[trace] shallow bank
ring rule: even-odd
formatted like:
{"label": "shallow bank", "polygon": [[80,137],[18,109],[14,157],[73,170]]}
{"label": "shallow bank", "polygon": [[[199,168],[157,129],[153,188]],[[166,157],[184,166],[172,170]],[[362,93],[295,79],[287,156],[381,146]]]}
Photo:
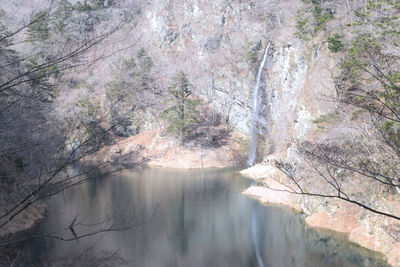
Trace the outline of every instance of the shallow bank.
{"label": "shallow bank", "polygon": [[[44,217],[46,210],[46,205],[43,203],[35,203],[25,209],[19,214],[10,222],[0,229],[0,239],[6,240],[13,236],[21,234],[31,229],[39,223]],[[12,206],[2,208],[2,214],[3,214]],[[6,217],[2,220],[0,220],[0,224],[1,223],[9,219],[9,217]]]}
{"label": "shallow bank", "polygon": [[268,165],[259,164],[239,172],[247,177],[267,184],[269,188],[263,186],[253,185],[242,193],[257,199],[264,204],[283,205],[306,214],[305,223],[311,227],[330,230],[345,234],[349,240],[363,247],[383,254],[387,259],[389,264],[393,266],[400,266],[400,224],[393,219],[387,218],[370,213],[359,207],[343,201],[337,200],[329,200],[322,198],[316,198],[292,194],[284,191],[286,187],[280,183],[285,178],[275,167]]}
{"label": "shallow bank", "polygon": [[91,160],[99,162],[111,162],[116,159],[122,164],[127,167],[132,166],[137,163],[146,164],[150,166],[185,169],[204,168],[221,168],[237,166],[241,161],[241,157],[236,144],[229,139],[222,145],[218,147],[204,147],[184,145],[180,145],[176,139],[166,135],[162,135],[158,130],[154,130],[144,132],[132,137],[117,140],[115,144],[101,149]]}

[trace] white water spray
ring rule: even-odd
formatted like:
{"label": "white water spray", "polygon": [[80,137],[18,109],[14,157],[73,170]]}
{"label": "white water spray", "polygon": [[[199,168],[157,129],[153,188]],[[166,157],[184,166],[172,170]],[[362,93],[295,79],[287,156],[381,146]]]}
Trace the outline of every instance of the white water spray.
{"label": "white water spray", "polygon": [[252,111],[251,130],[250,143],[248,160],[247,162],[249,166],[252,166],[256,158],[257,146],[257,129],[259,110],[259,89],[261,82],[262,74],[265,64],[267,60],[270,43],[268,43],[267,47],[266,47],[264,56],[259,68],[257,75],[256,84],[253,90],[252,99]]}

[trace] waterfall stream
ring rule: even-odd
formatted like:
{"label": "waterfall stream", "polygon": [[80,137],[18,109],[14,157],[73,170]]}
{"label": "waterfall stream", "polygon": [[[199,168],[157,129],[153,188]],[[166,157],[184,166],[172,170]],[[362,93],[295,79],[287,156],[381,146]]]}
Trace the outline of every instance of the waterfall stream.
{"label": "waterfall stream", "polygon": [[[248,161],[248,165],[251,166],[253,165],[256,158],[257,146],[257,137],[258,133],[257,129],[259,112],[260,103],[259,94],[259,89],[261,85],[262,72],[265,66],[267,60],[270,44],[268,43],[261,63],[258,70],[255,86],[252,93],[252,112],[250,144],[249,150]],[[255,251],[258,267],[264,267],[264,264],[261,255],[258,229],[258,225],[256,219],[256,212],[253,205],[252,212],[251,223],[251,227],[253,246]]]}
{"label": "waterfall stream", "polygon": [[259,88],[261,84],[262,72],[264,68],[265,64],[267,60],[270,44],[269,42],[266,48],[263,58],[263,59],[258,70],[255,87],[254,87],[252,95],[252,113],[251,128],[250,145],[249,150],[248,161],[247,162],[249,166],[253,165],[256,158],[257,146],[257,133],[258,135],[257,128],[260,102],[259,104]]}

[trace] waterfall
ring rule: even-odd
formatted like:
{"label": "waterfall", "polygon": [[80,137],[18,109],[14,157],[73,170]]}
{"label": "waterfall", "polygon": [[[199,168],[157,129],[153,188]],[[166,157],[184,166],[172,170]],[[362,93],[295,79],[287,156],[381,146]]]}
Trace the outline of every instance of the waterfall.
{"label": "waterfall", "polygon": [[269,42],[265,50],[264,56],[259,68],[257,75],[255,87],[254,87],[252,95],[252,113],[251,128],[250,145],[249,150],[248,161],[247,162],[249,166],[253,165],[256,158],[257,146],[257,129],[259,110],[259,88],[261,84],[262,72],[264,68],[265,64],[267,60],[270,44]]}

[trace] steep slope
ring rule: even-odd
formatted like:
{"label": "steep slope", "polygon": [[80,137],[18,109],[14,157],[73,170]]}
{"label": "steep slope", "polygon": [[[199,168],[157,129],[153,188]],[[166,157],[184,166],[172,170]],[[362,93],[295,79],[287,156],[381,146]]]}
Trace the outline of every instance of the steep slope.
{"label": "steep slope", "polygon": [[325,96],[330,96],[334,92],[329,70],[334,62],[328,57],[324,43],[320,39],[311,44],[301,41],[295,37],[295,12],[301,1],[252,1],[244,2],[220,0],[210,2],[192,1],[154,1],[145,7],[137,25],[132,28],[131,34],[141,36],[140,40],[158,64],[159,74],[164,80],[178,70],[186,70],[198,95],[214,106],[231,125],[245,137],[246,143],[249,143],[252,112],[251,96],[256,82],[256,77],[267,43],[271,43],[266,66],[261,74],[263,83],[259,95],[262,100],[259,112],[258,131],[260,135],[258,150],[258,160],[271,153],[285,153],[293,140],[299,138],[307,138],[307,134],[312,127],[312,119],[329,110],[330,104],[320,100]]}

